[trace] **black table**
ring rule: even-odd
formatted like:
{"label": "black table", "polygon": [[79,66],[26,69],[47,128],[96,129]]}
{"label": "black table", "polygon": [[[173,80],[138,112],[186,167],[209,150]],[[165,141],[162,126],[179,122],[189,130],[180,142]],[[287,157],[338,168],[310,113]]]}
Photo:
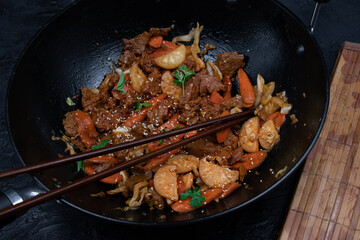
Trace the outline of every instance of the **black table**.
{"label": "black table", "polygon": [[[301,170],[301,168],[287,180],[287,181],[264,198],[246,208],[201,224],[194,224],[190,226],[182,226],[177,228],[155,229],[121,225],[99,219],[80,212],[56,200],[43,204],[28,211],[9,222],[0,225],[0,239],[132,239],[138,239],[143,236],[152,236],[158,238],[206,239],[276,239],[280,232],[288,210]],[[14,148],[11,143],[5,120],[6,91],[12,71],[22,52],[31,39],[50,19],[67,6],[72,4],[74,0],[47,1],[41,0],[0,0],[0,82],[2,86],[0,90],[0,150],[1,154],[0,171],[7,169],[21,166],[21,162],[14,152]],[[320,46],[325,58],[329,75],[331,75],[339,49],[343,41],[360,42],[360,1],[354,0],[334,0],[327,4],[322,6],[314,35]],[[314,4],[313,0],[294,0],[290,1],[280,0],[280,2],[290,9],[307,25],[310,21]],[[26,175],[0,181],[0,189],[25,187],[30,186],[37,188],[37,183],[30,175]]]}

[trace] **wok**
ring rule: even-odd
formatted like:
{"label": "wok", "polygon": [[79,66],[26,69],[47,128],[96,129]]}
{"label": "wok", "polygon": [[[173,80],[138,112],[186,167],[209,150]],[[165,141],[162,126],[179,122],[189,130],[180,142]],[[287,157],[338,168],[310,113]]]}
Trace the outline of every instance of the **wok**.
{"label": "wok", "polygon": [[[170,224],[182,222],[190,223],[212,218],[243,207],[260,198],[280,184],[303,162],[317,139],[325,119],[329,96],[329,86],[323,58],[315,41],[305,26],[293,15],[277,2],[264,0],[227,1],[127,1],[91,0],[80,1],[63,11],[36,35],[17,64],[9,86],[7,107],[8,115],[8,123],[14,144],[20,157],[26,165],[55,158],[64,153],[64,144],[59,141],[53,141],[50,137],[63,135],[62,120],[66,112],[80,108],[80,102],[76,102],[76,106],[71,107],[66,104],[66,98],[79,94],[79,89],[85,86],[92,88],[97,87],[110,70],[110,66],[121,54],[122,38],[131,38],[151,27],[175,27],[170,33],[169,38],[187,33],[198,22],[204,26],[200,43],[201,48],[206,43],[211,43],[217,47],[206,56],[205,60],[215,60],[218,52],[235,51],[246,54],[246,71],[255,85],[258,72],[264,77],[266,82],[276,81],[276,92],[285,90],[299,122],[295,127],[287,120],[280,133],[281,139],[261,166],[246,177],[245,181],[249,188],[241,188],[218,203],[214,202],[193,212],[182,214],[172,212],[168,209],[150,211],[146,208],[125,212],[117,209],[125,200],[119,196],[93,197],[89,195],[108,189],[107,185],[96,183],[65,195],[62,199],[67,204],[92,215],[117,222],[150,225],[163,223]],[[46,189],[51,189],[83,176],[73,164],[39,172],[34,175]],[[284,174],[276,175],[281,170]],[[234,92],[239,91],[235,86]]]}

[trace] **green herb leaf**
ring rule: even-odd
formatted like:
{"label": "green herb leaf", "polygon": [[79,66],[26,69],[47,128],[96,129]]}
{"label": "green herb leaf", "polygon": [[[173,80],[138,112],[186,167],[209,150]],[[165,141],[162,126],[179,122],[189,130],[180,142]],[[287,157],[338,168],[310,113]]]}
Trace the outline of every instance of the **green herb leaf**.
{"label": "green herb leaf", "polygon": [[161,46],[160,49],[161,47],[164,51],[165,50],[165,46]]}
{"label": "green herb leaf", "polygon": [[[182,126],[179,126],[175,127],[171,129],[160,130],[159,129],[160,133],[168,132],[172,130],[178,129]],[[165,140],[166,139],[161,139],[159,143],[156,145],[158,146],[162,144]]]}
{"label": "green herb leaf", "polygon": [[100,144],[94,145],[90,148],[93,150],[98,149],[105,147],[110,140],[108,139],[103,139],[98,143]]}
{"label": "green herb leaf", "polygon": [[185,65],[179,65],[178,68],[179,69],[175,71],[174,74],[175,79],[172,81],[175,83],[182,86],[183,97],[185,97],[185,93],[184,88],[185,85],[187,80],[191,78],[191,76],[196,75],[194,74],[196,73],[191,70]]}
{"label": "green herb leaf", "polygon": [[202,196],[202,191],[197,187],[196,187],[192,190],[188,189],[183,193],[180,194],[180,198],[183,199],[187,199],[185,198],[191,197],[190,204],[191,206],[195,207],[199,207],[203,205],[203,201],[206,199]]}
{"label": "green herb leaf", "polygon": [[84,171],[84,161],[78,161],[77,164],[77,170],[79,173],[80,170]]}
{"label": "green herb leaf", "polygon": [[137,101],[136,108],[135,112],[139,112],[142,108],[143,107],[148,107],[153,106],[146,101],[142,103],[139,101],[137,97],[136,98]]}
{"label": "green herb leaf", "polygon": [[70,97],[67,97],[66,102],[69,106],[74,106],[75,104]]}
{"label": "green herb leaf", "polygon": [[123,72],[122,72],[119,80],[117,86],[112,90],[115,91],[119,92],[119,93],[121,97],[122,93],[126,94],[126,90],[123,89],[123,88],[125,84],[125,80]]}

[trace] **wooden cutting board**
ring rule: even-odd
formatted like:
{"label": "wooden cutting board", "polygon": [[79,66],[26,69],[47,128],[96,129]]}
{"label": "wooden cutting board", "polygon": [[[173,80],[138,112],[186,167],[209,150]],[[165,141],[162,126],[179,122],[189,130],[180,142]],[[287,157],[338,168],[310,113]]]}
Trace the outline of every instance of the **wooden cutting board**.
{"label": "wooden cutting board", "polygon": [[279,239],[360,239],[360,111],[360,44],[345,42],[341,48],[333,74],[330,91],[330,100],[328,114],[323,129],[317,142],[307,159]]}

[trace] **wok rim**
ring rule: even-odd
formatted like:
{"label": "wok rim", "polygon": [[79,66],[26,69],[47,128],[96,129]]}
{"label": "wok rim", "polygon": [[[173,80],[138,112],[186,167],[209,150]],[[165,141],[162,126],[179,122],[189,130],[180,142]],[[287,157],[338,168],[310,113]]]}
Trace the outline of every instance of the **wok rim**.
{"label": "wok rim", "polygon": [[[131,221],[124,219],[118,219],[98,214],[82,208],[62,198],[58,199],[61,201],[74,208],[92,216],[112,222],[131,225],[142,226],[156,226],[160,227],[169,226],[167,227],[185,225],[213,220],[214,219],[223,216],[252,204],[264,197],[277,188],[292,175],[305,161],[310,152],[316,143],[322,130],[327,116],[330,97],[330,90],[329,75],[323,53],[319,45],[314,36],[301,20],[291,11],[281,3],[275,0],[271,0],[272,3],[276,5],[282,11],[294,20],[298,26],[308,33],[308,35],[319,57],[324,75],[324,79],[326,87],[325,102],[322,117],[318,128],[310,144],[305,152],[291,169],[272,185],[264,191],[249,200],[234,207],[213,214],[200,217],[194,219],[174,221],[172,222],[141,222]],[[17,147],[16,146],[10,126],[9,105],[9,95],[10,89],[14,81],[17,70],[25,55],[29,49],[38,38],[41,33],[59,17],[73,7],[83,1],[81,0],[76,0],[57,13],[46,22],[31,38],[22,51],[15,63],[7,87],[5,103],[5,123],[9,138],[14,149],[14,152],[23,166],[27,165],[21,156]],[[31,175],[41,187],[47,191],[50,190],[35,176],[32,173]],[[296,185],[298,184],[298,178]]]}

